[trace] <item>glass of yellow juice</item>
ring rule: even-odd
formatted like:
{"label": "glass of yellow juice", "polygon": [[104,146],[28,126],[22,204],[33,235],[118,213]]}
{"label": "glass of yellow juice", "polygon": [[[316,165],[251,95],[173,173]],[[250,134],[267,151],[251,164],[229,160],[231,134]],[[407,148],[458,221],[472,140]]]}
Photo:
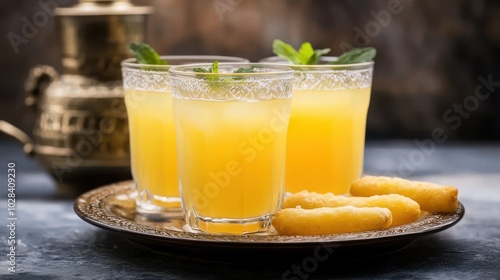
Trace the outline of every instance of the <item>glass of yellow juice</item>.
{"label": "glass of yellow juice", "polygon": [[170,65],[150,65],[140,64],[133,58],[122,61],[122,71],[125,102],[127,111],[129,127],[132,175],[137,189],[136,208],[139,213],[180,213],[180,199],[178,185],[178,176],[176,142],[172,106],[172,87],[168,70],[173,65],[180,65],[190,63],[211,62],[215,60],[230,62],[248,62],[244,58],[220,56],[211,56],[203,55],[195,56],[182,55],[178,56],[162,56]]}
{"label": "glass of yellow juice", "polygon": [[272,216],[281,207],[284,194],[286,139],[291,100],[293,73],[290,68],[270,65],[220,63],[218,74],[211,73],[193,72],[194,68],[208,69],[210,65],[177,66],[170,69],[173,88],[173,107],[177,141],[179,176],[183,213],[187,224],[192,230],[210,233],[242,234],[261,232],[268,232]]}
{"label": "glass of yellow juice", "polygon": [[[363,168],[366,122],[370,98],[374,62],[343,65],[328,64],[338,58],[332,57],[322,57],[318,65],[290,65],[294,70],[294,80],[291,116],[289,126],[287,144],[286,179],[286,191],[292,193],[304,190],[326,193],[343,194],[349,193],[351,183],[362,175]],[[288,65],[281,58],[271,57],[261,61],[275,64]]]}

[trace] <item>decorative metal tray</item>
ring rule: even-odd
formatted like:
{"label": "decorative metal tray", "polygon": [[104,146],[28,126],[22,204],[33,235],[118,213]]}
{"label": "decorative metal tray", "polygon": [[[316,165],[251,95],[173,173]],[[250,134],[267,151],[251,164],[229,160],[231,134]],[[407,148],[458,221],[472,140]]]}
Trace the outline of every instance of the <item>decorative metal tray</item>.
{"label": "decorative metal tray", "polygon": [[403,248],[418,238],[444,230],[458,223],[463,216],[465,211],[464,206],[460,203],[456,212],[451,214],[439,213],[426,213],[416,222],[383,230],[370,231],[355,233],[309,236],[280,236],[275,234],[259,235],[227,235],[198,233],[185,230],[185,224],[181,215],[159,216],[155,218],[147,217],[135,212],[135,202],[133,198],[135,194],[133,181],[126,181],[105,186],[85,193],[76,199],[74,206],[75,211],[80,218],[89,223],[99,227],[121,233],[132,242],[148,247],[154,250],[168,253],[188,255],[199,257],[211,257],[223,255],[228,257],[235,254],[251,253],[252,255],[259,254],[268,257],[302,254],[309,255],[322,248],[334,255],[355,257],[392,252]]}

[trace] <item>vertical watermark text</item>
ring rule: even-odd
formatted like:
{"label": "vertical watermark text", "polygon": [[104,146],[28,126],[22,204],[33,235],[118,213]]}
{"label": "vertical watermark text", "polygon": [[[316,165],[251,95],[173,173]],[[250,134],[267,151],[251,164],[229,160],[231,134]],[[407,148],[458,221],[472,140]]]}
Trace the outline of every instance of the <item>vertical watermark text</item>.
{"label": "vertical watermark text", "polygon": [[6,225],[8,229],[7,246],[8,247],[7,254],[8,271],[12,273],[16,272],[16,224],[17,220],[16,211],[16,167],[15,163],[11,162],[7,164],[7,213],[8,213]]}

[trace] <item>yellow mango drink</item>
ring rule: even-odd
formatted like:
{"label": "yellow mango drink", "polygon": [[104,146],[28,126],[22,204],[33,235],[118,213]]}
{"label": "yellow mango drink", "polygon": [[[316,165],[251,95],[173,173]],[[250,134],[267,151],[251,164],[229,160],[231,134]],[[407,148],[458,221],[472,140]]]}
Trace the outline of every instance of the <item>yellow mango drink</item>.
{"label": "yellow mango drink", "polygon": [[[133,59],[127,59],[122,64],[122,69],[124,85],[124,93],[129,125],[131,160],[131,167],[133,176],[137,189],[136,203],[138,212],[143,213],[180,213],[180,198],[178,184],[177,153],[175,130],[172,109],[172,95],[170,78],[168,70],[171,66],[167,65],[149,65],[139,64]],[[241,58],[210,56],[163,56],[165,60],[172,64],[183,64],[191,62],[197,62],[212,61],[216,59],[231,61],[247,61]]]}
{"label": "yellow mango drink", "polygon": [[187,223],[192,229],[210,233],[220,233],[239,234],[268,231],[272,216],[281,206],[284,194],[284,187],[286,140],[291,101],[292,73],[291,69],[282,67],[252,65],[253,73],[232,73],[238,69],[249,68],[247,64],[221,64],[219,74],[198,74],[192,72],[193,67],[184,66],[171,68],[173,91],[173,106],[177,140],[179,175],[183,212]]}
{"label": "yellow mango drink", "polygon": [[292,115],[290,120],[287,145],[287,157],[286,190],[292,193],[298,192],[305,189],[322,193],[332,192],[336,194],[344,194],[349,192],[350,184],[362,174],[363,166],[366,120],[370,97],[370,87],[365,88],[330,90],[307,90],[297,89],[293,91],[292,108]]}
{"label": "yellow mango drink", "polygon": [[[137,185],[139,199],[137,200],[139,207],[152,210],[158,207],[173,208],[180,208],[176,154],[175,131],[172,114],[172,104],[171,91],[158,92],[150,91],[125,90],[124,93],[128,116],[130,136],[131,161],[133,176]],[[140,103],[135,101],[141,97]]]}
{"label": "yellow mango drink", "polygon": [[[339,65],[327,64],[338,59],[334,57],[322,57],[318,65],[290,65],[294,70],[294,80],[292,106],[287,142],[286,179],[286,191],[292,193],[306,190],[321,193],[333,192],[335,194],[345,194],[349,192],[350,184],[362,175],[363,167],[366,121],[370,98],[373,67],[373,62]],[[262,61],[288,65],[281,58],[271,57]]]}

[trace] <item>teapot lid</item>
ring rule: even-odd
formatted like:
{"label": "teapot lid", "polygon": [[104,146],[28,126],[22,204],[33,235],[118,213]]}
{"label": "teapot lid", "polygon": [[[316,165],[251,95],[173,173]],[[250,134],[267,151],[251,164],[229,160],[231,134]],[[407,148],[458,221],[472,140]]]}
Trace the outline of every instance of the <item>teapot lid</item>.
{"label": "teapot lid", "polygon": [[87,16],[110,15],[127,15],[148,14],[152,14],[152,8],[144,6],[135,6],[128,1],[130,0],[81,0],[78,4],[74,6],[65,8],[57,8],[55,12],[57,16]]}
{"label": "teapot lid", "polygon": [[145,41],[147,18],[152,11],[152,7],[137,7],[127,0],[80,0],[78,4],[72,7],[56,9],[56,21],[62,52],[63,74],[78,75],[95,78],[102,81],[121,80],[121,73],[120,62],[131,56],[127,47],[130,42],[137,41]]}

